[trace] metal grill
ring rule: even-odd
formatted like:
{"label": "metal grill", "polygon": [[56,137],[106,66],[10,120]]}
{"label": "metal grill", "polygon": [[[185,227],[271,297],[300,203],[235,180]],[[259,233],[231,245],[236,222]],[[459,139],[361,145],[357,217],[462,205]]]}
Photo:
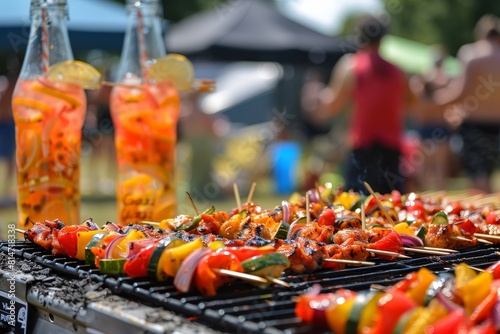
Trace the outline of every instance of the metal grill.
{"label": "metal grill", "polygon": [[296,334],[316,332],[321,333],[322,329],[315,328],[311,325],[303,323],[295,315],[295,297],[306,291],[314,284],[320,284],[323,288],[323,292],[329,292],[341,287],[357,291],[370,288],[371,284],[390,285],[402,279],[405,275],[422,267],[426,267],[436,273],[453,271],[453,265],[465,262],[472,266],[484,268],[498,260],[498,246],[483,246],[465,249],[448,256],[431,256],[413,255],[411,259],[395,261],[379,261],[376,266],[351,268],[334,271],[320,271],[310,274],[291,274],[281,278],[292,285],[289,289],[275,286],[264,289],[257,289],[246,283],[237,281],[220,288],[216,297],[205,297],[196,292],[182,294],[177,292],[171,281],[162,282],[126,277],[116,277],[100,274],[98,270],[79,261],[63,256],[54,256],[49,252],[30,242],[19,241],[10,245],[5,241],[0,243],[0,251],[5,252],[14,249],[16,256],[31,260],[60,274],[77,278],[90,277],[93,281],[101,283],[114,293],[125,296],[131,296],[149,305],[158,306],[170,311],[176,312],[218,330],[234,333],[261,333],[270,334],[285,333]]}

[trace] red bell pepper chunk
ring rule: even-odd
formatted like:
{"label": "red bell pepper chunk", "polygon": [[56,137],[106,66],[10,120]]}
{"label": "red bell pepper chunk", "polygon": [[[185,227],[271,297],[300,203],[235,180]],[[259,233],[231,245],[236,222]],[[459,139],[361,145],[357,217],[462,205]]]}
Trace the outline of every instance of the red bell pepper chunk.
{"label": "red bell pepper chunk", "polygon": [[445,317],[439,320],[433,324],[427,327],[425,332],[435,334],[452,334],[467,333],[467,318],[463,309],[460,308],[450,313]]}
{"label": "red bell pepper chunk", "polygon": [[195,284],[197,288],[203,295],[210,296],[215,296],[218,288],[224,284],[234,279],[225,275],[221,275],[211,270],[214,268],[232,270],[230,271],[244,272],[244,270],[239,259],[232,253],[223,249],[220,249],[203,257],[198,264],[195,274]]}
{"label": "red bell pepper chunk", "polygon": [[463,208],[460,202],[452,202],[447,205],[444,211],[449,215],[453,215],[452,214],[456,215],[460,215],[460,213],[463,209]]}
{"label": "red bell pepper chunk", "polygon": [[470,334],[496,334],[497,332],[495,328],[494,323],[490,320],[486,320],[488,321],[485,321],[481,324],[477,326],[470,329],[467,333]]}
{"label": "red bell pepper chunk", "polygon": [[476,232],[476,227],[472,221],[466,218],[466,219],[463,220],[458,222],[452,223],[454,224],[467,233],[472,235],[473,234]]}
{"label": "red bell pepper chunk", "polygon": [[130,277],[147,277],[147,270],[149,262],[154,251],[156,247],[156,242],[145,247],[136,255],[128,259],[127,260],[124,265],[124,272]]}
{"label": "red bell pepper chunk", "polygon": [[496,303],[498,298],[498,294],[497,289],[492,289],[489,294],[474,310],[470,316],[471,322],[477,324],[488,318],[492,316],[492,311]]}
{"label": "red bell pepper chunk", "polygon": [[[390,233],[378,241],[374,244],[373,248],[379,250],[395,252],[400,252],[401,247],[403,247],[403,242],[400,236],[396,231],[392,230]],[[376,255],[383,259],[392,260],[395,258],[394,256]]]}
{"label": "red bell pepper chunk", "polygon": [[67,226],[62,228],[59,232],[57,236],[59,244],[65,252],[67,256],[74,258],[76,256],[78,248],[77,247],[78,245],[77,232],[90,231],[90,227],[79,225],[73,225]]}
{"label": "red bell pepper chunk", "polygon": [[318,293],[320,294],[310,293],[301,295],[297,301],[295,309],[295,314],[305,322],[309,323],[313,323],[316,325],[325,327],[328,325],[327,320],[326,311],[328,308],[338,304],[338,300],[345,300],[356,296],[356,292],[346,289],[340,289],[332,293]]}
{"label": "red bell pepper chunk", "polygon": [[235,247],[226,247],[223,249],[235,255],[238,259],[238,260],[243,261],[255,256],[261,255],[274,252],[276,251],[274,247],[269,245],[268,246],[258,247],[247,246]]}
{"label": "red bell pepper chunk", "polygon": [[398,321],[403,314],[417,306],[416,303],[403,292],[399,291],[393,291],[382,296],[379,301],[379,312],[375,321],[375,324],[370,334],[383,334],[392,333]]}
{"label": "red bell pepper chunk", "polygon": [[401,280],[399,281],[388,289],[387,292],[391,292],[396,291],[405,292],[417,281],[418,277],[418,273],[416,271],[408,274]]}
{"label": "red bell pepper chunk", "polygon": [[493,275],[493,279],[500,279],[500,260],[492,264],[487,268],[485,270]]}

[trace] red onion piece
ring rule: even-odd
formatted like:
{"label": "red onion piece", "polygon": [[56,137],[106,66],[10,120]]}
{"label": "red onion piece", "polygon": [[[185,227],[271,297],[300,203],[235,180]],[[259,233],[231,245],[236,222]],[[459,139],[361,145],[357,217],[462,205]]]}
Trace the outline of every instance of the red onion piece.
{"label": "red onion piece", "polygon": [[129,258],[133,257],[137,254],[144,248],[152,244],[156,244],[159,240],[157,239],[146,238],[146,239],[135,240],[130,242],[127,248],[127,252],[125,253],[119,253],[119,255],[124,257],[125,258]]}
{"label": "red onion piece", "polygon": [[493,308],[492,311],[492,313],[493,323],[496,331],[499,332],[500,330],[500,299],[497,299],[496,303]]}
{"label": "red onion piece", "polygon": [[450,313],[460,308],[460,306],[455,303],[448,298],[440,291],[436,293],[436,297],[447,310],[449,314]]}
{"label": "red onion piece", "polygon": [[174,281],[174,286],[181,292],[187,292],[190,290],[192,279],[196,271],[198,264],[202,258],[213,251],[209,248],[202,248],[194,251],[183,261],[178,271],[175,276]]}
{"label": "red onion piece", "polygon": [[289,203],[285,200],[283,200],[282,203],[282,219],[285,223],[289,223],[290,221],[290,208]]}
{"label": "red onion piece", "polygon": [[312,203],[316,203],[320,202],[320,195],[319,195],[317,190],[315,189],[311,189],[309,192],[309,198],[311,202]]}
{"label": "red onion piece", "polygon": [[104,229],[109,230],[107,231],[115,232],[119,230],[120,230],[120,226],[113,222],[108,221],[105,225]]}
{"label": "red onion piece", "polygon": [[127,236],[125,235],[120,235],[112,240],[108,245],[106,248],[105,254],[105,258],[107,259],[111,259],[112,257],[113,251],[117,244],[121,241]]}
{"label": "red onion piece", "polygon": [[399,234],[403,242],[403,245],[409,247],[424,247],[424,245],[423,241],[419,238],[415,236],[412,236],[404,234]]}

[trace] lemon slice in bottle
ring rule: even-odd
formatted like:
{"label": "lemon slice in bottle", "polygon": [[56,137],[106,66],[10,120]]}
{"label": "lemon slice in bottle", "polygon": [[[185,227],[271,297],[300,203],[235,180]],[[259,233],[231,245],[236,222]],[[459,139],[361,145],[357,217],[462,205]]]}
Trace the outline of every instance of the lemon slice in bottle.
{"label": "lemon slice in bottle", "polygon": [[194,67],[190,60],[184,56],[179,54],[169,54],[165,56],[157,59],[149,68],[149,78],[158,82],[171,81],[178,90],[191,90],[194,80]]}
{"label": "lemon slice in bottle", "polygon": [[101,84],[101,75],[99,71],[91,65],[87,63],[79,61],[69,60],[57,63],[49,67],[47,74],[47,78],[51,81],[60,82],[77,85],[85,89],[98,89]]}

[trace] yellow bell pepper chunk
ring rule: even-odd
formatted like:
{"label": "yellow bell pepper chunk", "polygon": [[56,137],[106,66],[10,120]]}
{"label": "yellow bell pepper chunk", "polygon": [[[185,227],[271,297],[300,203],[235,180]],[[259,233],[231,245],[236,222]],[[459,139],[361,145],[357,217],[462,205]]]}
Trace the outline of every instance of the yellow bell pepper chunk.
{"label": "yellow bell pepper chunk", "polygon": [[455,283],[457,290],[459,290],[469,281],[474,278],[477,274],[477,272],[471,268],[470,267],[470,266],[464,263],[461,263],[455,267]]}
{"label": "yellow bell pepper chunk", "polygon": [[77,232],[77,253],[75,257],[76,259],[81,260],[85,260],[85,248],[89,243],[95,234],[102,233],[109,233],[109,231],[100,229],[98,230],[94,230]]}
{"label": "yellow bell pepper chunk", "polygon": [[216,250],[222,248],[226,247],[225,246],[224,242],[220,240],[216,240],[209,243],[208,246],[209,248],[215,251]]}
{"label": "yellow bell pepper chunk", "polygon": [[350,313],[353,307],[355,299],[353,296],[352,298],[345,300],[337,300],[338,304],[332,307],[329,307],[326,311],[327,320],[329,328],[336,334],[345,334],[346,330],[346,326],[348,319]]}
{"label": "yellow bell pepper chunk", "polygon": [[430,325],[445,317],[448,313],[448,312],[438,299],[432,299],[428,306],[420,312],[419,317],[415,319],[405,332],[405,334],[420,334],[425,332],[425,328]]}
{"label": "yellow bell pepper chunk", "polygon": [[415,234],[414,233],[406,222],[401,222],[403,223],[399,223],[394,226],[393,229],[400,234],[415,236]]}
{"label": "yellow bell pepper chunk", "polygon": [[457,292],[461,297],[464,303],[465,310],[467,315],[471,315],[474,310],[489,294],[491,289],[491,285],[493,281],[493,275],[488,272],[481,272],[472,279],[459,288],[457,286]]}
{"label": "yellow bell pepper chunk", "polygon": [[436,275],[429,270],[425,268],[420,268],[417,273],[417,278],[415,282],[411,284],[409,288],[406,292],[406,295],[414,301],[419,305],[423,305],[425,301],[426,297],[426,292],[432,282],[436,279]]}
{"label": "yellow bell pepper chunk", "polygon": [[187,243],[173,248],[167,248],[162,254],[158,265],[166,276],[175,277],[176,274],[182,263],[187,257],[190,253],[191,254],[194,250],[203,248],[203,243],[200,237],[192,241]]}

